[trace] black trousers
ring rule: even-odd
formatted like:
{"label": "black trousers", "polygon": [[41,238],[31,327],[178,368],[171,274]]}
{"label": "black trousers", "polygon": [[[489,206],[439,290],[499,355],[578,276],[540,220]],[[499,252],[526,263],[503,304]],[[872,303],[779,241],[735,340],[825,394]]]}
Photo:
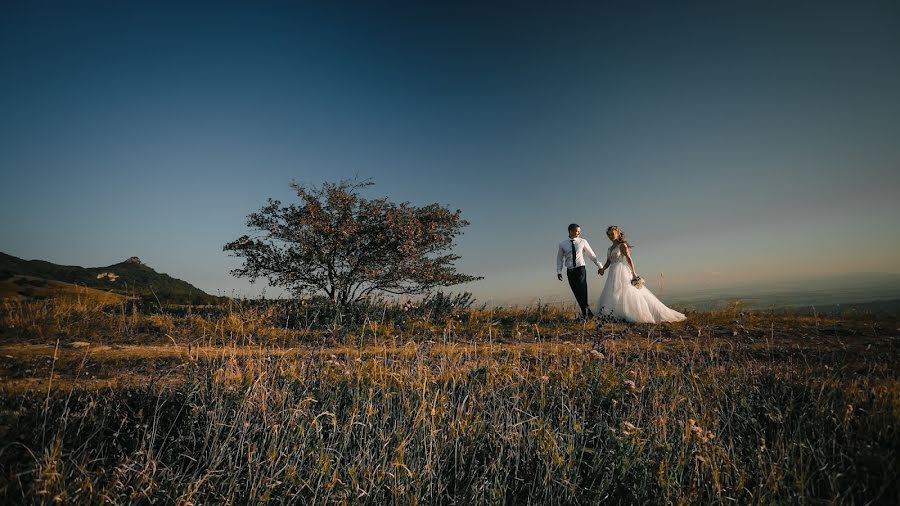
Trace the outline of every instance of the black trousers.
{"label": "black trousers", "polygon": [[570,287],[577,301],[582,312],[582,316],[594,316],[588,305],[588,291],[586,271],[585,265],[576,268],[567,270],[567,276]]}

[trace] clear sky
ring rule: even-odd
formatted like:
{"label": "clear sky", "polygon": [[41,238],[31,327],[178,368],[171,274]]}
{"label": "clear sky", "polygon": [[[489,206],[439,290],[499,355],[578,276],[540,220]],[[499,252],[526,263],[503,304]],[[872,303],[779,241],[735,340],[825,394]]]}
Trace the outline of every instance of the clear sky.
{"label": "clear sky", "polygon": [[[136,254],[151,266],[213,293],[256,295],[260,290],[227,274],[239,261],[222,252],[222,245],[246,232],[245,217],[271,197],[291,201],[290,180],[314,184],[358,175],[376,181],[369,194],[417,204],[438,203],[461,209],[471,224],[458,242],[459,269],[486,279],[464,287],[483,301],[569,300],[568,288],[554,277],[555,250],[569,222],[578,222],[596,251],[606,251],[606,225],[617,224],[631,236],[638,272],[653,280],[663,273],[669,290],[835,272],[900,272],[900,4],[896,2],[561,2],[540,4],[471,2],[179,2],[6,0],[0,12],[0,252],[72,265],[106,266]],[[598,295],[603,280],[591,278],[591,297]]]}

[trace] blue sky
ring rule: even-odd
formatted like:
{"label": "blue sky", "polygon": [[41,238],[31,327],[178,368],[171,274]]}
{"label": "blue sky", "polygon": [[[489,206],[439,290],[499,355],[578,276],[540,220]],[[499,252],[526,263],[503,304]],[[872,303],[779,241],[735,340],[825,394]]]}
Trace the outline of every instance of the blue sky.
{"label": "blue sky", "polygon": [[[555,247],[573,220],[599,253],[609,244],[602,233],[610,223],[624,228],[634,242],[638,271],[648,278],[665,277],[667,290],[848,272],[900,272],[900,91],[900,5],[895,2],[586,2],[562,6],[482,3],[280,2],[9,2],[0,5],[0,168],[2,175],[0,252],[66,264],[102,267],[136,254],[155,269],[186,280],[211,293],[256,295],[261,290],[227,274],[239,262],[222,252],[222,245],[245,232],[245,217],[271,197],[291,200],[290,180],[314,184],[358,175],[376,181],[369,194],[420,204],[435,202],[458,208],[471,223],[458,242],[459,269],[486,279],[464,287],[483,300],[521,302],[572,298],[554,274]],[[600,293],[602,279],[591,280],[591,298]]]}

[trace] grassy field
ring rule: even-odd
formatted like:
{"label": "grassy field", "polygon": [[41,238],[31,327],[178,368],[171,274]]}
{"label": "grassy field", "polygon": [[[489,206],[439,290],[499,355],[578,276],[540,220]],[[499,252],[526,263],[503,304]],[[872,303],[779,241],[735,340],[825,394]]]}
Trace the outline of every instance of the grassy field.
{"label": "grassy field", "polygon": [[742,310],[739,305],[714,313],[690,313],[688,322],[669,325],[580,324],[561,308],[488,309],[459,306],[372,307],[352,321],[323,325],[310,307],[287,314],[276,306],[246,303],[217,308],[140,308],[125,301],[102,303],[87,299],[6,301],[0,314],[0,379],[0,495],[6,503],[251,503],[466,504],[501,503],[592,504],[597,503],[900,504],[900,381],[897,319],[860,314],[812,316]]}

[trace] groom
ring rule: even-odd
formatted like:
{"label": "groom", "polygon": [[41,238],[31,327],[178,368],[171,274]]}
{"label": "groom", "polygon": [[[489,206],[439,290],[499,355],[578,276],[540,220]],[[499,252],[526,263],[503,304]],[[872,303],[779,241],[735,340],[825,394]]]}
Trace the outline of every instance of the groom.
{"label": "groom", "polygon": [[565,265],[569,285],[581,309],[582,317],[586,319],[594,316],[588,305],[588,295],[586,269],[584,254],[586,253],[594,264],[602,268],[602,265],[585,239],[580,238],[581,230],[578,224],[573,223],[568,226],[569,238],[559,244],[556,262],[558,279],[562,281],[562,270]]}

